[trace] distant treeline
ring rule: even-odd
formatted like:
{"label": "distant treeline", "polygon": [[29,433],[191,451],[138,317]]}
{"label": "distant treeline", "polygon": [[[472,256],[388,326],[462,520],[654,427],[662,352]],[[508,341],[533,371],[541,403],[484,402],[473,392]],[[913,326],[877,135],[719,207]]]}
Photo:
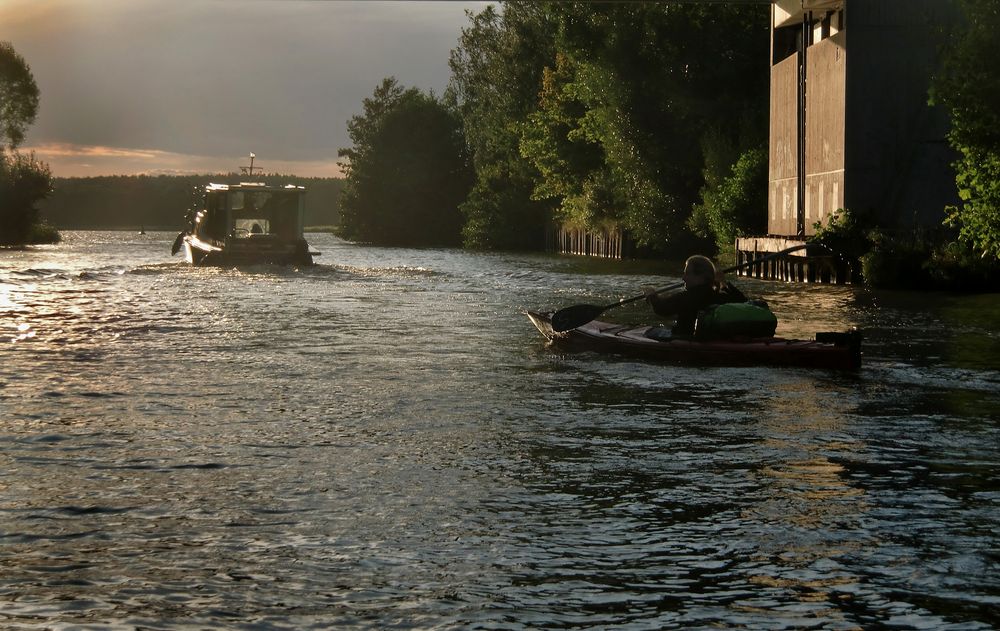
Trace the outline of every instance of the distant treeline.
{"label": "distant treeline", "polygon": [[[249,179],[238,174],[222,175],[190,175],[180,176],[166,175],[108,176],[77,178],[53,178],[53,189],[51,195],[39,204],[42,218],[59,229],[131,229],[141,227],[149,229],[182,229],[186,211],[200,203],[200,188],[209,183],[236,183]],[[308,178],[279,175],[254,176],[253,180],[277,184],[293,184],[306,187],[306,226],[330,226],[338,223],[340,191],[344,181],[339,178]]]}

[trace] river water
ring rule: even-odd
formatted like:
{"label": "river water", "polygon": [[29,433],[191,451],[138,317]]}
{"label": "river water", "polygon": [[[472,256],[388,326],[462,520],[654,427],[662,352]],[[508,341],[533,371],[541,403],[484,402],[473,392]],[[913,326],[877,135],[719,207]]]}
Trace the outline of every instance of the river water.
{"label": "river water", "polygon": [[[769,300],[787,337],[858,326],[866,331],[864,365],[858,374],[799,369],[689,368],[547,349],[522,310],[608,302],[673,280],[674,266],[539,255],[361,247],[321,234],[309,235],[320,264],[307,269],[194,269],[168,254],[174,233],[68,232],[60,245],[0,253],[0,629],[616,629],[992,629],[1000,619],[1000,296],[882,293],[862,289],[743,281],[741,289]],[[623,322],[650,319],[641,305],[607,313]]]}

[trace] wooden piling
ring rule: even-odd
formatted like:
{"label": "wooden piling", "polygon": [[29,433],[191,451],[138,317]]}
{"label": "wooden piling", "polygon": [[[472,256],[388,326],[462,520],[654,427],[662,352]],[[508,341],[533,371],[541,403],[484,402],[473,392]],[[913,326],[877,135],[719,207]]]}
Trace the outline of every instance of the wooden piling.
{"label": "wooden piling", "polygon": [[[786,282],[837,284],[850,284],[858,281],[860,277],[850,264],[838,257],[825,253],[818,254],[804,249],[768,261],[740,268],[737,275],[765,280],[780,280]],[[736,262],[741,265],[795,246],[806,245],[802,240],[779,237],[749,237],[737,239],[735,243]]]}
{"label": "wooden piling", "polygon": [[613,227],[589,230],[575,226],[553,225],[546,236],[546,249],[554,252],[596,257],[620,259],[630,254],[632,250],[630,241],[625,233],[619,228]]}

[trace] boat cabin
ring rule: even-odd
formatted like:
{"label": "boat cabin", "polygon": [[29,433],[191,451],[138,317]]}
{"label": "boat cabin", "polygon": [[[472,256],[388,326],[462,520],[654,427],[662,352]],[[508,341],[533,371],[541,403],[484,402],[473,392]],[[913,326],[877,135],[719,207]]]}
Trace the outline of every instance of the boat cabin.
{"label": "boat cabin", "polygon": [[297,185],[273,186],[262,183],[242,182],[238,184],[209,184],[204,189],[204,207],[196,213],[184,239],[188,261],[197,264],[253,264],[258,263],[311,264],[312,256],[304,239],[305,188]]}

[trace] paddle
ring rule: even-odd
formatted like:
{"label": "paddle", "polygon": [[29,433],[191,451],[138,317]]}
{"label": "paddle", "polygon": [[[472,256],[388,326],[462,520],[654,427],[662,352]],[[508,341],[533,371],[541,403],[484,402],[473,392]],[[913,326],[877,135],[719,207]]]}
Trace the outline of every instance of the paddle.
{"label": "paddle", "polygon": [[[646,298],[647,294],[641,294],[629,298],[625,298],[613,303],[602,306],[586,304],[573,305],[556,311],[551,318],[552,329],[556,332],[563,332],[577,328],[595,319],[604,311]],[[801,244],[737,265],[722,270],[723,275],[743,268],[752,266],[783,255],[810,247],[815,247],[819,244]],[[653,293],[657,294],[662,293],[683,287],[685,283],[681,281],[657,289]]]}
{"label": "paddle", "polygon": [[183,244],[183,239],[187,232],[183,231],[178,234],[174,241],[172,245],[171,252],[171,256],[175,255],[179,251]]}

